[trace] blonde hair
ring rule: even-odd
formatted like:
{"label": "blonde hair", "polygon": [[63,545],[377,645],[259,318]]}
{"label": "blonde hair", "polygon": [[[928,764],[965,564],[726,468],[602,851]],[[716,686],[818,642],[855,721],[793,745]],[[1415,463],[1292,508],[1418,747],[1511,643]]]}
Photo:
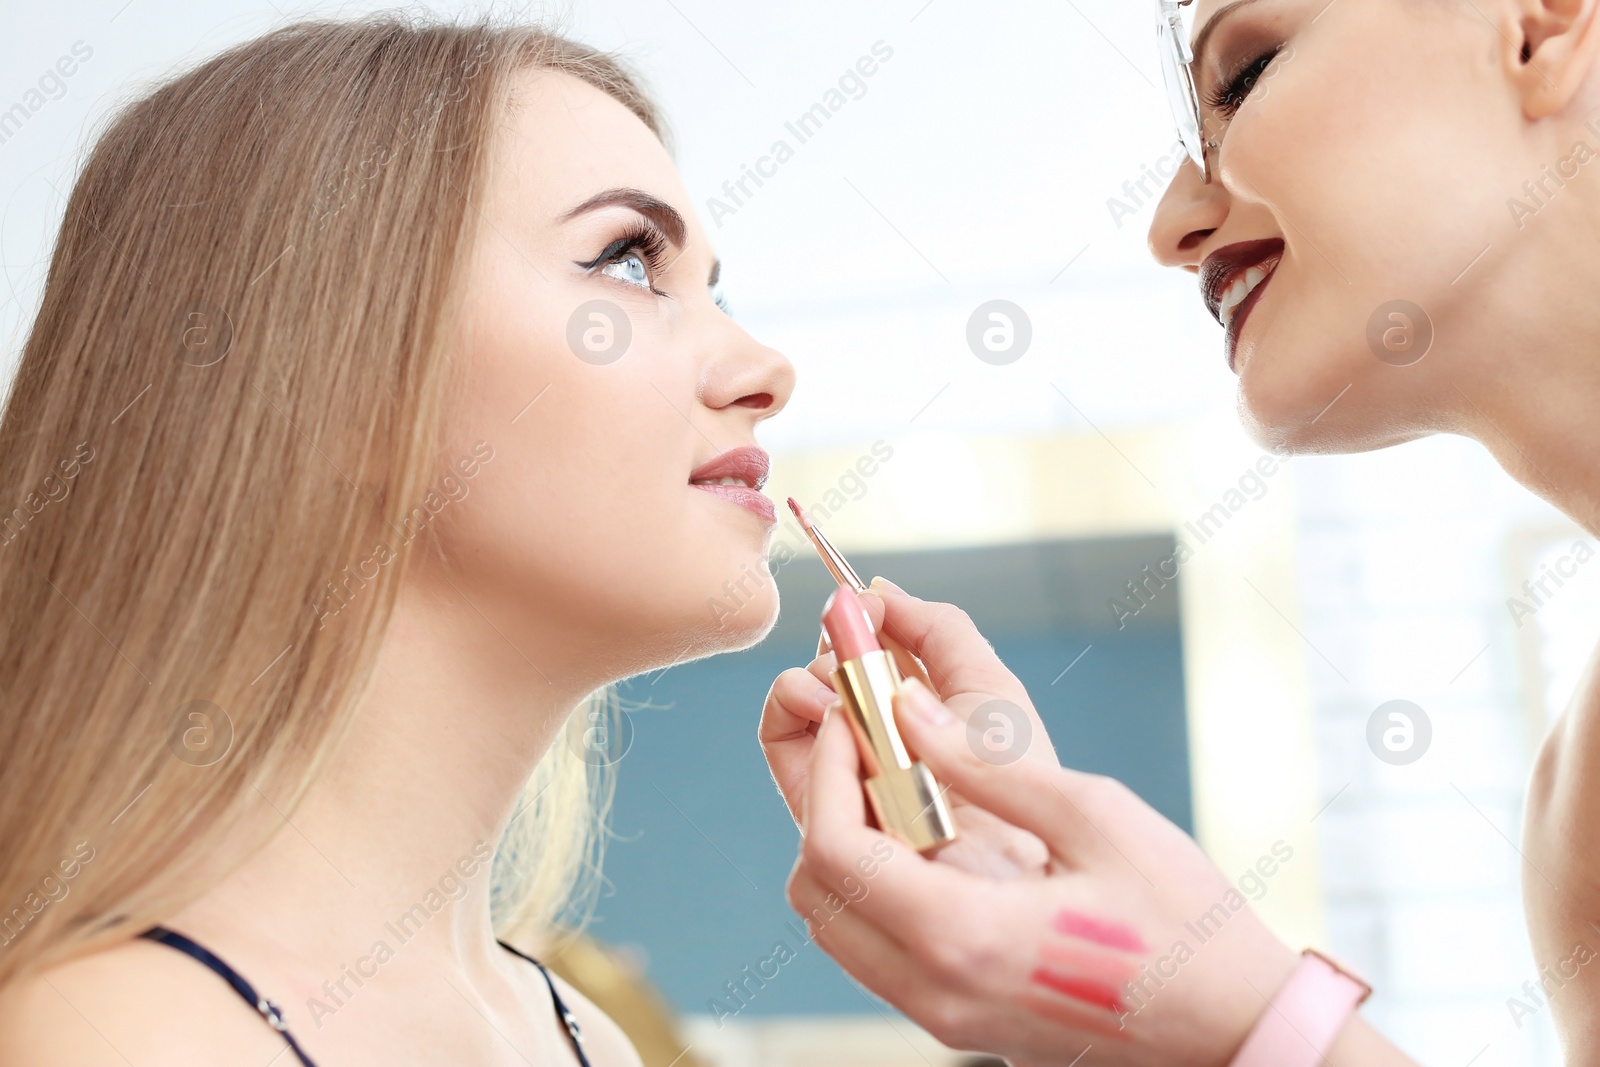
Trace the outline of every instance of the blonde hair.
{"label": "blonde hair", "polygon": [[[663,138],[659,116],[637,81],[613,59],[541,29],[519,26],[422,24],[388,16],[355,21],[297,23],[224,52],[121,109],[97,141],[69,198],[42,299],[0,422],[0,484],[20,501],[0,521],[0,987],[37,968],[126,939],[192,901],[267,839],[271,829],[246,830],[258,790],[289,815],[330,758],[364,692],[410,553],[371,577],[349,566],[411,524],[441,465],[442,426],[459,381],[447,359],[492,138],[519,71],[552,68],[613,95]],[[539,767],[495,861],[494,912],[503,937],[550,924],[594,865],[596,776],[571,742],[578,715]],[[213,763],[184,747],[195,729],[232,733]],[[337,596],[338,618],[318,610]]]}

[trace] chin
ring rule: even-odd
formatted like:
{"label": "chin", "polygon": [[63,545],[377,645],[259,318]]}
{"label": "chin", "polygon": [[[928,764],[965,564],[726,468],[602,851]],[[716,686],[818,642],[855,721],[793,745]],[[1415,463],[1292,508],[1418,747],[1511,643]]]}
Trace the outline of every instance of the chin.
{"label": "chin", "polygon": [[751,587],[751,595],[735,608],[728,608],[726,600],[703,596],[691,603],[656,604],[658,610],[643,616],[636,614],[617,620],[611,643],[613,653],[602,666],[613,681],[751,648],[761,642],[771,631],[778,617],[778,593],[769,576],[761,589]]}
{"label": "chin", "polygon": [[1439,429],[1428,415],[1435,403],[1421,374],[1404,377],[1409,369],[1383,366],[1364,348],[1358,351],[1292,344],[1254,347],[1241,372],[1238,403],[1241,422],[1252,440],[1262,449],[1282,455],[1353,454],[1381,449],[1415,440]]}
{"label": "chin", "polygon": [[712,645],[707,654],[744,650],[758,644],[770,633],[778,618],[779,596],[775,583],[763,565],[759,582],[747,582],[742,588],[727,583],[708,598],[705,618],[711,624],[707,642]]}
{"label": "chin", "polygon": [[[1321,436],[1322,424],[1332,412],[1328,405],[1351,380],[1348,374],[1329,371],[1346,360],[1281,343],[1253,343],[1239,353],[1238,407],[1241,420],[1252,439],[1266,451],[1299,451],[1313,439]],[[1351,397],[1347,394],[1334,405],[1335,409]]]}

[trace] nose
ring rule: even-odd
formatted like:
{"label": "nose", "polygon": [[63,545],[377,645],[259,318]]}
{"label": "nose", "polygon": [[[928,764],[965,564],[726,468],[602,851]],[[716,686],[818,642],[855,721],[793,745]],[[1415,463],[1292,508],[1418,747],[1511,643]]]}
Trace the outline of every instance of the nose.
{"label": "nose", "polygon": [[754,415],[752,421],[758,422],[776,415],[787,405],[795,387],[796,375],[792,363],[781,353],[758,342],[732,320],[724,318],[725,339],[716,356],[705,370],[699,391],[701,402],[715,411],[742,410]]}
{"label": "nose", "polygon": [[1230,207],[1230,197],[1215,170],[1210,184],[1203,181],[1199,168],[1190,159],[1181,167],[1158,204],[1148,237],[1149,247],[1155,259],[1164,266],[1197,270],[1203,259],[1202,250],[1207,238],[1222,226]]}

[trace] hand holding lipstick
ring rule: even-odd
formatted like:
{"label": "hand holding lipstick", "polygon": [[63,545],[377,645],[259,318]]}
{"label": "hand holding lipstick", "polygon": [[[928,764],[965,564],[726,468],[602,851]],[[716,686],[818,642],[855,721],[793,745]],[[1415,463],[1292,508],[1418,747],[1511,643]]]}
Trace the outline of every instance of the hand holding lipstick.
{"label": "hand holding lipstick", "polygon": [[[903,621],[905,629],[885,627],[885,598],[894,587],[883,579],[875,579],[872,588],[858,599],[880,644],[892,653],[903,677],[932,685],[919,658],[906,644],[950,657],[958,646],[976,641],[992,661],[989,671],[967,665],[957,679],[942,678],[942,692],[954,700],[964,699],[958,686],[990,685],[1019,706],[1031,719],[1033,742],[1024,757],[1057,764],[1050,741],[1024,689],[1004,667],[964,614],[946,605],[929,605],[938,610],[914,625]],[[809,666],[783,672],[769,693],[759,732],[764,753],[797,825],[802,821],[805,782],[817,732],[827,708],[840,699],[833,687],[840,656],[825,643]],[[1048,853],[1041,841],[1033,834],[1009,824],[955,795],[946,796],[959,837],[938,850],[939,861],[997,877],[1039,876]]]}
{"label": "hand holding lipstick", "polygon": [[[1200,943],[1191,924],[1237,891],[1191,839],[1118,782],[1060,767],[1023,688],[964,614],[877,582],[863,599],[875,624],[924,661],[937,691],[908,683],[895,703],[905,742],[945,785],[962,836],[927,857],[874,829],[861,784],[861,756],[837,707],[818,729],[833,692],[822,684],[834,667],[832,654],[780,676],[769,696],[760,734],[774,777],[802,828],[803,843],[787,889],[791,906],[804,917],[823,916],[814,933],[818,944],[852,975],[952,1047],[988,1051],[1022,1065],[1100,1064],[1121,1067],[1223,1067],[1298,963],[1296,953],[1276,938],[1246,905]],[[1034,716],[1034,742],[1022,757],[1004,766],[983,760],[971,742],[967,715],[1000,698]],[[1329,1067],[1407,1063],[1355,1016],[1325,1060]],[[863,857],[881,857],[891,848],[890,859],[877,863],[862,893]]]}

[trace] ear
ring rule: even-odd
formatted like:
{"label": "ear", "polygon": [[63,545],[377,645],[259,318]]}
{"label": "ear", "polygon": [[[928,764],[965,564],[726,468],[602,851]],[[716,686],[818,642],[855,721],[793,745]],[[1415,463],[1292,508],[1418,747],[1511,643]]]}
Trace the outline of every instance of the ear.
{"label": "ear", "polygon": [[1600,56],[1600,20],[1597,16],[1597,0],[1517,0],[1507,5],[1500,34],[1504,42],[1502,58],[1521,94],[1525,116],[1533,121],[1558,114],[1576,99]]}

